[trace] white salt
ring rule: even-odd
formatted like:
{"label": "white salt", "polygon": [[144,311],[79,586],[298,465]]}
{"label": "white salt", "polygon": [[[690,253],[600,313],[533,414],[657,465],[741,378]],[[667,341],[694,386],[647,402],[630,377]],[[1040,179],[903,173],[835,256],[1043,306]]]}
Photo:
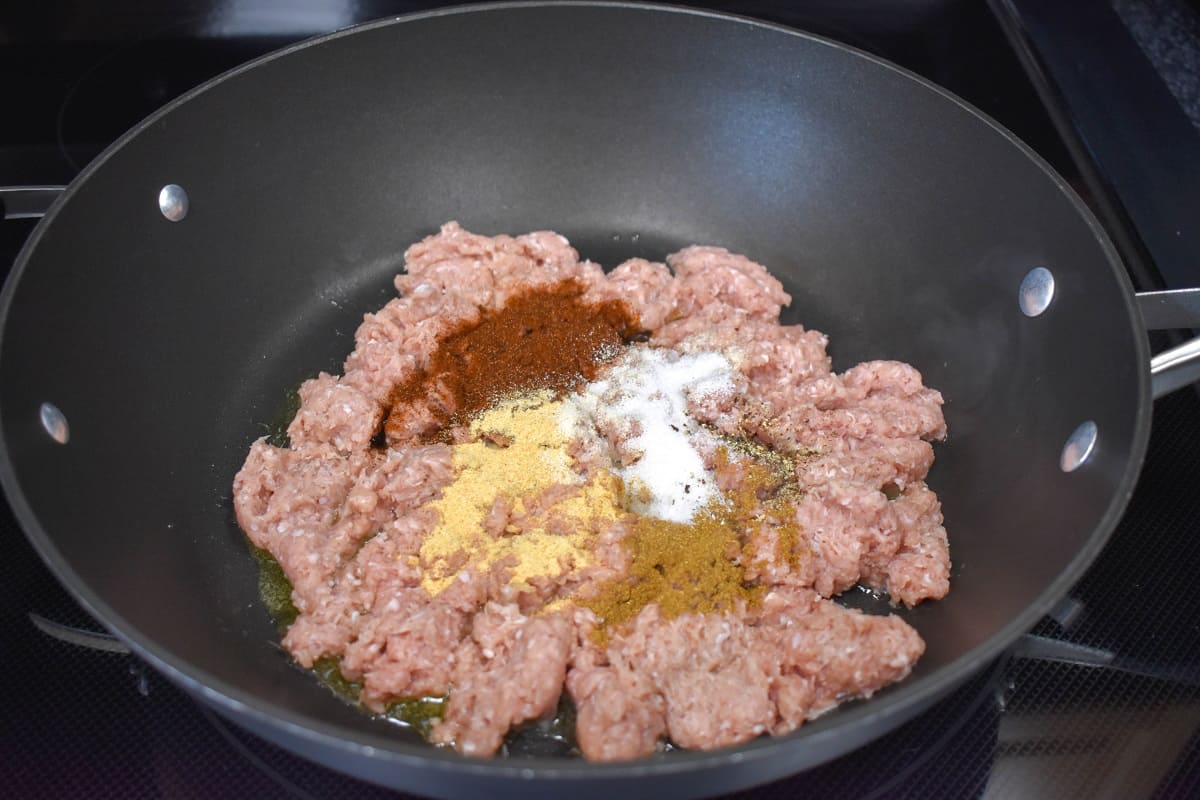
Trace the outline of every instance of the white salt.
{"label": "white salt", "polygon": [[720,494],[696,447],[699,442],[712,446],[711,435],[687,414],[687,399],[732,392],[732,367],[727,357],[711,351],[682,355],[669,350],[640,347],[628,349],[601,380],[595,381],[567,400],[564,424],[594,438],[598,431],[619,431],[623,450],[637,458],[632,463],[614,470],[631,490],[631,511],[684,524]]}

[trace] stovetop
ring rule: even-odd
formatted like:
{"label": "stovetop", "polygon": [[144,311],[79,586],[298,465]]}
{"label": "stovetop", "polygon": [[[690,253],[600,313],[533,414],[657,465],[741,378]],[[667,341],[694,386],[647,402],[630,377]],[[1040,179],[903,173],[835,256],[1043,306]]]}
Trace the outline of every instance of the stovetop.
{"label": "stovetop", "polygon": [[[830,797],[1200,797],[1200,594],[1191,585],[1200,568],[1200,396],[1186,389],[1157,402],[1147,464],[1127,514],[1100,558],[1063,603],[1016,647],[951,696],[880,741],[799,776],[738,794],[737,798]],[[824,34],[897,62],[961,95],[1014,131],[1054,166],[1091,205],[1118,246],[1139,289],[1200,285],[1200,70],[1200,9],[1188,0],[994,0],[989,6],[965,0],[763,2],[699,3]],[[8,670],[0,688],[0,784],[15,797],[403,797],[299,759],[229,724],[161,678],[92,621],[47,571],[3,504],[0,508],[0,632]],[[0,128],[0,185],[63,183],[133,123],[179,93],[243,61],[301,38],[355,23],[443,3],[232,0],[173,0],[157,3],[59,1],[0,12],[0,69],[4,115]],[[6,273],[34,222],[23,220],[0,223],[0,274]]]}

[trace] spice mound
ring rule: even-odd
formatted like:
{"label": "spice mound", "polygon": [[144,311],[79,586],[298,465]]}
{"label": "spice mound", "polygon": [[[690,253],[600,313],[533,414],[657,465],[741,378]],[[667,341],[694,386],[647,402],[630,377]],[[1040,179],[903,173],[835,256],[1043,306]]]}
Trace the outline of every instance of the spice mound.
{"label": "spice mound", "polygon": [[233,484],[239,525],[291,591],[283,645],[297,662],[370,711],[413,724],[433,742],[476,757],[496,753],[514,730],[544,722],[569,705],[567,738],[584,758],[599,761],[636,759],[665,746],[711,749],[789,732],[848,698],[866,697],[909,674],[925,643],[898,615],[866,615],[833,602],[836,595],[859,585],[907,606],[943,597],[949,589],[949,550],[938,499],[925,482],[936,441],[946,436],[941,397],[910,364],[874,360],[834,373],[823,333],[778,322],[789,297],[762,265],[718,247],[689,247],[658,263],[634,258],[606,273],[553,232],[485,238],[452,223],[408,249],[395,300],[365,317],[340,377],[323,373],[303,384],[285,442],[255,441]]}

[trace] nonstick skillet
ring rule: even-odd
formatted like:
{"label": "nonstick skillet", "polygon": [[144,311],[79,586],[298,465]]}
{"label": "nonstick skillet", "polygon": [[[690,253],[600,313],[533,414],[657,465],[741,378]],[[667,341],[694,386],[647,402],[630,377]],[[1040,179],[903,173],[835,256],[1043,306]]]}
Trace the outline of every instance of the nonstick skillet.
{"label": "nonstick skillet", "polygon": [[[0,477],[23,527],[57,575],[95,616],[168,677],[243,726],[325,764],[389,786],[438,796],[610,795],[701,796],[767,781],[834,757],[889,731],[965,680],[1019,637],[1068,590],[1102,547],[1132,492],[1146,445],[1152,408],[1151,363],[1138,304],[1112,246],[1083,204],[1035,154],[976,110],[912,75],[848,48],[779,27],[715,14],[647,6],[536,3],[459,9],[387,20],[293,46],[227,74],[158,111],[98,158],[68,187],[27,242],[0,299]],[[954,560],[952,595],[904,614],[928,642],[926,654],[908,681],[807,724],[795,734],[710,753],[669,752],[641,762],[604,765],[548,758],[465,759],[347,706],[288,661],[257,594],[257,568],[230,513],[230,482],[248,447],[299,382],[319,370],[338,371],[362,314],[386,302],[405,247],[451,218],[485,234],[552,227],[568,236],[583,255],[609,265],[634,255],[656,258],[690,243],[720,244],[768,265],[795,299],[785,318],[830,333],[836,369],[873,357],[909,360],[944,394],[950,431],[929,481],[943,500]],[[1192,347],[1157,359],[1159,392],[1187,379]],[[1173,328],[1179,317],[1166,295],[1151,301]]]}

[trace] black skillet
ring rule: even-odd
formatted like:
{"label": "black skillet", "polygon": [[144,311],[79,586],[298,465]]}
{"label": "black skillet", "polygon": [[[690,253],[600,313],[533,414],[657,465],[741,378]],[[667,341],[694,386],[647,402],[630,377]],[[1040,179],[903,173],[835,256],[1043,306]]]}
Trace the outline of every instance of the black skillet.
{"label": "black skillet", "polygon": [[[29,239],[3,291],[0,307],[0,479],[31,540],[58,576],[94,615],[172,680],[243,726],[322,763],[395,788],[441,796],[701,796],[764,782],[832,758],[890,730],[972,675],[1022,634],[1071,586],[1102,547],[1131,494],[1146,446],[1151,414],[1150,357],[1134,295],[1109,241],[1079,200],[1035,154],[978,112],[919,78],[845,47],[771,25],[705,13],[641,6],[527,4],[436,12],[381,22],[294,46],[232,72],[169,105],[122,138],[74,181]],[[930,480],[943,499],[955,563],[951,597],[904,614],[929,643],[926,655],[907,682],[806,725],[796,734],[709,753],[668,752],[641,762],[601,765],[566,758],[467,760],[345,705],[287,660],[257,594],[256,567],[229,511],[231,477],[290,389],[321,368],[338,372],[362,313],[385,303],[404,248],[451,218],[485,234],[551,227],[567,235],[583,255],[610,265],[633,254],[656,258],[690,242],[720,244],[767,264],[795,297],[786,318],[828,332],[837,369],[874,357],[909,360],[945,395],[950,433]]]}

